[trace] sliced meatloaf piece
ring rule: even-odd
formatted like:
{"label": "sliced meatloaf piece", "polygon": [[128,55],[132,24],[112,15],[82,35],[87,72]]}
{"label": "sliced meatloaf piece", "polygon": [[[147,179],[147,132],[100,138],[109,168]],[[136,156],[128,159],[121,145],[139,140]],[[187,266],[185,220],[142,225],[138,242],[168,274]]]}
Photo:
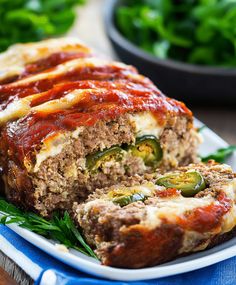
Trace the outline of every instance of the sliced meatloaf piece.
{"label": "sliced meatloaf piece", "polygon": [[77,224],[81,227],[88,242],[96,251],[103,264],[116,267],[139,268],[159,264],[173,259],[179,256],[202,250],[222,242],[235,233],[234,229],[236,225],[236,208],[235,204],[236,192],[236,176],[230,167],[209,162],[208,164],[192,164],[164,174],[156,173],[145,178],[137,177],[128,180],[124,183],[103,189],[98,189],[94,194],[90,195],[86,202],[79,205],[74,203],[74,213]]}
{"label": "sliced meatloaf piece", "polygon": [[0,166],[3,170],[3,178],[5,182],[5,192],[8,199],[19,206],[39,212],[42,216],[46,216],[56,209],[70,209],[73,202],[83,200],[98,187],[102,188],[121,181],[132,175],[152,172],[155,168],[168,169],[197,161],[197,147],[200,141],[193,124],[192,114],[184,104],[165,96],[146,78],[138,74],[135,68],[124,64],[95,57],[92,51],[76,40],[68,39],[54,39],[46,41],[12,47],[0,56],[1,79],[0,92]]}

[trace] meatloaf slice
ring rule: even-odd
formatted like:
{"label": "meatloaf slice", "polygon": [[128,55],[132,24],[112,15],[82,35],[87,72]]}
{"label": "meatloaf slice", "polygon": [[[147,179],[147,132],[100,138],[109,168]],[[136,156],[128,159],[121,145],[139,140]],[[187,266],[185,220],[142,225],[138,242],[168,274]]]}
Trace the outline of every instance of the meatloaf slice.
{"label": "meatloaf slice", "polygon": [[[200,141],[193,124],[193,115],[184,104],[165,96],[146,78],[138,74],[135,68],[124,64],[95,57],[93,52],[75,40],[62,39],[16,46],[0,56],[1,79],[0,92],[0,166],[3,170],[7,198],[19,206],[39,212],[43,216],[50,215],[54,209],[70,209],[73,202],[84,200],[96,188],[109,186],[135,174],[149,173],[157,168],[168,169],[197,161],[197,147]],[[3,65],[15,52],[19,61],[9,61],[9,66]]]}
{"label": "meatloaf slice", "polygon": [[[73,202],[80,201],[84,199],[97,188],[110,186],[137,174],[150,173],[157,167],[162,169],[174,167],[178,165],[185,165],[189,162],[196,161],[195,151],[199,141],[197,133],[192,129],[188,119],[183,117],[172,119],[162,129],[157,125],[152,129],[150,129],[149,135],[155,134],[162,150],[162,159],[155,165],[146,165],[142,157],[133,155],[127,146],[134,146],[140,132],[146,133],[148,129],[141,129],[135,120],[139,114],[125,114],[114,120],[102,120],[97,122],[94,126],[88,127],[80,127],[73,132],[59,133],[49,140],[44,140],[40,149],[35,156],[33,163],[24,158],[24,164],[22,165],[10,158],[3,160],[3,165],[5,165],[5,173],[3,176],[5,181],[7,198],[16,204],[32,210],[38,211],[41,215],[46,216],[56,209],[70,209]],[[90,158],[104,152],[107,152],[107,157],[96,170],[88,164]],[[114,156],[108,154],[119,148],[120,152]],[[150,123],[152,117],[151,113],[145,113]],[[2,153],[2,157],[7,158],[3,155],[8,152],[8,148]],[[143,112],[140,116],[145,119]],[[5,146],[10,145],[6,143]]]}
{"label": "meatloaf slice", "polygon": [[[157,173],[141,178],[136,176],[124,183],[103,189],[98,189],[94,194],[90,195],[86,202],[80,205],[74,204],[74,212],[76,221],[83,231],[88,243],[95,248],[97,253],[103,264],[116,267],[139,268],[159,264],[173,259],[179,256],[205,249],[225,240],[233,230],[236,225],[236,208],[235,204],[236,192],[236,177],[229,166],[216,164],[212,161],[207,164],[192,164],[164,174]],[[167,188],[167,182],[173,187],[175,183],[177,188]]]}

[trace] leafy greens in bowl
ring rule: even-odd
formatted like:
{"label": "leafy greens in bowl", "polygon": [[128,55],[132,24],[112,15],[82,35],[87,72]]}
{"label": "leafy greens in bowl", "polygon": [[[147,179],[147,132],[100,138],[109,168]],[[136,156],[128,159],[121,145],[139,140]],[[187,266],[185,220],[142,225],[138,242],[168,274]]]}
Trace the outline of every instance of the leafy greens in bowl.
{"label": "leafy greens in bowl", "polygon": [[[201,7],[206,8],[203,4],[208,2],[210,6],[209,0],[185,0],[181,1],[167,0],[107,0],[104,11],[104,18],[106,31],[111,42],[118,56],[126,63],[136,66],[142,73],[148,77],[167,95],[183,101],[188,104],[204,104],[233,106],[236,102],[236,69],[234,65],[236,59],[235,54],[236,49],[232,47],[233,37],[228,35],[234,33],[234,25],[232,18],[228,23],[228,28],[224,30],[227,36],[223,35],[218,30],[217,36],[211,35],[207,27],[203,26],[198,33],[202,36],[201,40],[207,40],[211,37],[210,44],[204,43],[204,47],[210,46],[211,49],[206,55],[203,48],[196,44],[197,24],[191,28],[182,28],[182,33],[176,30],[183,21],[184,17],[179,15],[174,18],[166,18],[159,12],[151,13],[151,5],[163,5],[162,9],[169,12],[176,13],[175,9],[179,10],[178,15],[183,8],[196,6],[200,15],[200,4],[202,3]],[[235,11],[234,6],[236,1],[230,1],[224,0],[231,8],[227,10],[229,15]],[[138,17],[134,19],[133,13],[140,13],[141,10],[142,17]],[[224,44],[217,42],[223,38],[228,38]],[[204,14],[202,9],[202,16],[207,22],[208,14]],[[121,24],[126,30],[127,36],[120,29]],[[211,0],[212,3],[224,2],[222,0]],[[220,56],[212,54],[213,48]],[[150,19],[145,23],[141,18]],[[152,15],[151,19],[147,18],[147,14]],[[219,17],[223,26],[223,17]],[[191,63],[188,62],[191,53]],[[212,11],[218,7],[216,4]],[[159,26],[158,21],[163,23]],[[147,3],[145,6],[141,3]],[[187,13],[185,9],[184,16]],[[151,31],[149,25],[152,27]]]}
{"label": "leafy greens in bowl", "polygon": [[1,20],[0,31],[0,52],[5,50],[9,46],[15,43],[38,41],[42,39],[63,34],[71,27],[76,17],[75,8],[76,5],[83,4],[86,0],[16,0],[12,1],[4,0],[0,0],[0,16]]}
{"label": "leafy greens in bowl", "polygon": [[119,30],[124,36],[136,45],[159,58],[164,59],[169,58],[194,64],[217,66],[236,66],[236,33],[235,29],[236,19],[236,1],[228,0],[185,0],[181,1],[171,0],[130,0],[124,2],[124,6],[118,7],[116,11],[116,23]]}

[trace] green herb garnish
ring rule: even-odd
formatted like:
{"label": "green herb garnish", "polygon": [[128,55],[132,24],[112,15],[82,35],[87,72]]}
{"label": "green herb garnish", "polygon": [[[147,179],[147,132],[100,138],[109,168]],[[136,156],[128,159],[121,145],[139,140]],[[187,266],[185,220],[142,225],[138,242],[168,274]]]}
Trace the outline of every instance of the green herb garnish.
{"label": "green herb garnish", "polygon": [[202,125],[201,127],[197,128],[197,132],[199,133],[203,131],[206,127],[206,125]]}
{"label": "green herb garnish", "polygon": [[71,27],[76,17],[75,6],[79,4],[83,4],[86,0],[22,0],[14,1],[0,0],[0,17],[1,21],[0,36],[0,51],[4,50],[9,46],[15,43],[37,41],[46,38],[63,34]]}
{"label": "green herb garnish", "polygon": [[219,149],[215,152],[207,156],[201,158],[202,161],[205,162],[206,162],[211,159],[215,160],[217,162],[221,163],[225,162],[226,159],[235,151],[236,151],[236,146],[234,145],[232,145],[225,148],[221,148]]}
{"label": "green herb garnish", "polygon": [[60,214],[55,212],[51,220],[47,220],[33,213],[24,212],[19,209],[13,205],[0,198],[0,211],[3,215],[0,220],[0,223],[5,225],[15,223],[21,227],[29,230],[50,239],[53,239],[70,248],[74,248],[82,253],[97,259],[96,255],[87,243],[86,243],[81,234],[75,226],[73,222],[68,213],[65,211],[63,216],[59,215]]}
{"label": "green herb garnish", "polygon": [[139,47],[161,59],[165,59],[170,58],[194,64],[218,66],[236,66],[236,34],[235,30],[236,20],[236,1],[226,0],[214,0],[194,1],[184,0],[180,1],[168,0],[127,0],[122,2],[122,4],[116,11],[116,24],[121,33],[128,39]]}

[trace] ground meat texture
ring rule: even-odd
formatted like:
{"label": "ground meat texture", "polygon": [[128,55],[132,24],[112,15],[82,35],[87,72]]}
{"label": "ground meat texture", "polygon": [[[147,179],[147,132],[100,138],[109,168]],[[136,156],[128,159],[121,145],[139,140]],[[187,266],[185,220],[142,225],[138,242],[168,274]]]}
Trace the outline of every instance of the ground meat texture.
{"label": "ground meat texture", "polygon": [[[90,173],[86,167],[86,156],[91,153],[109,148],[113,146],[129,145],[135,143],[136,133],[136,127],[134,122],[130,118],[129,113],[119,117],[119,119],[111,121],[100,121],[94,126],[82,129],[77,139],[68,134],[67,143],[60,153],[54,156],[49,157],[42,161],[37,171],[30,170],[21,167],[11,160],[5,160],[7,171],[5,171],[6,193],[9,200],[25,208],[37,211],[44,216],[50,215],[52,211],[59,209],[65,209],[70,210],[73,202],[82,201],[97,188],[107,187],[125,180],[129,177],[138,174],[150,173],[154,170],[150,167],[146,167],[142,159],[133,155],[128,152],[124,152],[122,159],[118,161],[112,161],[104,164],[102,170],[95,173]],[[199,140],[197,133],[193,129],[191,121],[187,118],[183,117],[175,118],[171,117],[163,128],[159,139],[161,147],[163,150],[163,157],[158,167],[161,169],[169,169],[179,165],[184,165],[190,161],[193,162],[197,160],[196,154],[196,150]]]}
{"label": "ground meat texture", "polygon": [[[123,143],[131,144],[135,140],[133,124],[128,119],[126,114],[117,120],[108,122],[100,121],[95,126],[83,129],[77,140],[68,136],[69,143],[64,148],[60,154],[48,158],[42,162],[37,172],[27,172],[25,168],[21,170],[19,166],[8,160],[8,171],[6,177],[6,181],[7,187],[6,192],[7,196],[11,201],[21,205],[24,207],[34,209],[44,216],[48,215],[55,209],[70,209],[73,202],[87,196],[94,186],[109,185],[115,182],[118,176],[122,174],[120,169],[117,170],[113,168],[114,172],[109,175],[96,174],[91,177],[87,171],[85,165],[85,156],[89,153],[111,147],[113,145],[120,145]],[[27,194],[24,201],[20,201],[23,194]],[[28,190],[25,189],[25,184],[28,184]]]}
{"label": "ground meat texture", "polygon": [[[159,171],[152,175],[136,176],[114,186],[102,189],[98,189],[82,204],[75,203],[73,209],[75,221],[82,229],[88,243],[95,249],[103,264],[116,267],[139,268],[159,264],[190,253],[206,249],[222,242],[235,235],[236,218],[234,208],[236,188],[236,182],[235,175],[229,166],[209,162],[208,164],[200,163],[178,168],[177,171],[184,172],[191,170],[197,170],[202,174],[207,184],[206,188],[193,197],[189,198],[183,197],[180,191],[171,191],[160,186],[155,186],[155,181],[162,175]],[[143,201],[134,202],[122,207],[108,199],[107,193],[114,189],[120,189],[122,187],[144,186],[148,184],[156,187],[157,192],[153,192],[152,196]],[[167,192],[167,195],[158,195],[159,192]]]}
{"label": "ground meat texture", "polygon": [[166,170],[177,167],[181,165],[187,165],[190,163],[194,163],[199,162],[199,158],[197,156],[196,151],[201,140],[195,129],[194,129],[192,125],[192,121],[184,117],[171,117],[167,123],[160,137],[160,141],[163,152],[163,158],[161,167]]}

